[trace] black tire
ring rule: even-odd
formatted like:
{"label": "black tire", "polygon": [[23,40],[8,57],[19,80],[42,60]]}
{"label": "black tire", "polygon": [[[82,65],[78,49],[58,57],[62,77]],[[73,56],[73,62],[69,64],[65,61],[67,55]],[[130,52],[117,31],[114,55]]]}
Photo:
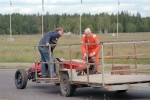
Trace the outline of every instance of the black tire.
{"label": "black tire", "polygon": [[[97,66],[95,65],[90,65],[89,70],[89,74],[96,74],[97,70]],[[87,69],[84,69],[84,71],[87,75]]]}
{"label": "black tire", "polygon": [[55,68],[54,67],[57,77],[58,75],[60,64],[58,62],[59,62],[58,59],[55,58],[54,61],[55,62],[57,63],[54,64]]}
{"label": "black tire", "polygon": [[116,92],[118,93],[122,93],[128,91],[126,90],[117,90]]}
{"label": "black tire", "polygon": [[57,84],[57,86],[61,84],[59,83],[55,83],[56,86]]}
{"label": "black tire", "polygon": [[75,91],[75,85],[71,85],[69,79],[69,78],[67,74],[63,74],[61,75],[60,84],[60,89],[62,96],[69,97],[69,96],[73,96],[73,95]]}
{"label": "black tire", "polygon": [[16,87],[19,89],[24,89],[26,87],[28,78],[27,79],[27,74],[25,70],[23,69],[18,69],[15,74],[14,80],[15,82]]}

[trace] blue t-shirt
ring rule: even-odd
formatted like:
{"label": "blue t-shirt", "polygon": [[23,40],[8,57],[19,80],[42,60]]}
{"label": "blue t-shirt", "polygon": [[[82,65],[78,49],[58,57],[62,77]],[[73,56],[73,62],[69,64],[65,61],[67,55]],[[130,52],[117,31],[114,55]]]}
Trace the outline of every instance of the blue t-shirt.
{"label": "blue t-shirt", "polygon": [[43,36],[39,43],[40,44],[44,44],[48,43],[51,44],[51,41],[56,40],[60,37],[60,34],[56,31],[51,31],[49,32]]}

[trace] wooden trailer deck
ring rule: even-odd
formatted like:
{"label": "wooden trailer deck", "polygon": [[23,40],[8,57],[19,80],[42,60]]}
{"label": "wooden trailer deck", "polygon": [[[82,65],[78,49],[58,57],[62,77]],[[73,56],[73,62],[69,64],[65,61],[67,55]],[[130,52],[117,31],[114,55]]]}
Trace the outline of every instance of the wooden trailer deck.
{"label": "wooden trailer deck", "polygon": [[[104,74],[104,84],[108,85],[115,84],[124,84],[135,83],[139,83],[150,82],[150,75],[118,75]],[[92,74],[94,75],[89,75],[89,84],[97,84],[101,85],[103,84],[102,79],[102,74]],[[87,84],[87,75],[83,75],[85,76],[77,76],[77,78],[72,80],[73,82],[74,83]]]}

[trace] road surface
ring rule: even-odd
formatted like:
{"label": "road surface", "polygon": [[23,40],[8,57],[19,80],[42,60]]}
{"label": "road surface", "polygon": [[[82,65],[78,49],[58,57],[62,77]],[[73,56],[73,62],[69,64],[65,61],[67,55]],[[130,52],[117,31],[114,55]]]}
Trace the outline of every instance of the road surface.
{"label": "road surface", "polygon": [[125,100],[129,100],[133,99],[133,100],[137,99],[141,100],[142,99],[150,99],[150,92],[144,91],[133,90],[129,90],[125,93],[117,93],[114,91],[108,91],[105,89],[95,89],[88,87],[90,88],[81,88],[77,89],[73,97],[64,97],[60,95],[60,92],[59,87],[52,83],[31,83],[33,82],[29,81],[26,88],[24,89],[17,89],[15,86],[14,79],[14,75],[16,70],[7,69],[0,69],[0,100],[114,100],[118,99],[119,100],[123,99]]}

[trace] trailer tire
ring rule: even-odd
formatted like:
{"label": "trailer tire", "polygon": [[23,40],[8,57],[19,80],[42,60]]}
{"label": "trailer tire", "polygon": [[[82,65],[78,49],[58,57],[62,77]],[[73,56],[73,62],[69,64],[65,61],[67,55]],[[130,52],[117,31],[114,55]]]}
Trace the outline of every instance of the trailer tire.
{"label": "trailer tire", "polygon": [[62,96],[69,97],[69,96],[73,96],[73,95],[75,91],[75,85],[70,84],[69,78],[67,74],[63,74],[61,75],[60,84],[60,89]]}
{"label": "trailer tire", "polygon": [[117,90],[116,92],[118,93],[122,93],[128,91],[126,90]]}
{"label": "trailer tire", "polygon": [[61,84],[59,83],[55,83],[55,85],[59,86]]}
{"label": "trailer tire", "polygon": [[[97,70],[97,69],[96,65],[90,65],[89,70],[89,74],[96,74]],[[84,71],[87,75],[87,69],[84,69]]]}
{"label": "trailer tire", "polygon": [[27,74],[25,70],[23,69],[18,69],[15,74],[14,80],[15,82],[16,87],[19,89],[24,89],[26,87],[28,78],[27,79]]}
{"label": "trailer tire", "polygon": [[56,73],[56,75],[58,75],[60,66],[61,65],[57,62],[59,62],[57,58],[56,59],[55,57],[54,62],[56,62],[54,65],[54,69]]}

